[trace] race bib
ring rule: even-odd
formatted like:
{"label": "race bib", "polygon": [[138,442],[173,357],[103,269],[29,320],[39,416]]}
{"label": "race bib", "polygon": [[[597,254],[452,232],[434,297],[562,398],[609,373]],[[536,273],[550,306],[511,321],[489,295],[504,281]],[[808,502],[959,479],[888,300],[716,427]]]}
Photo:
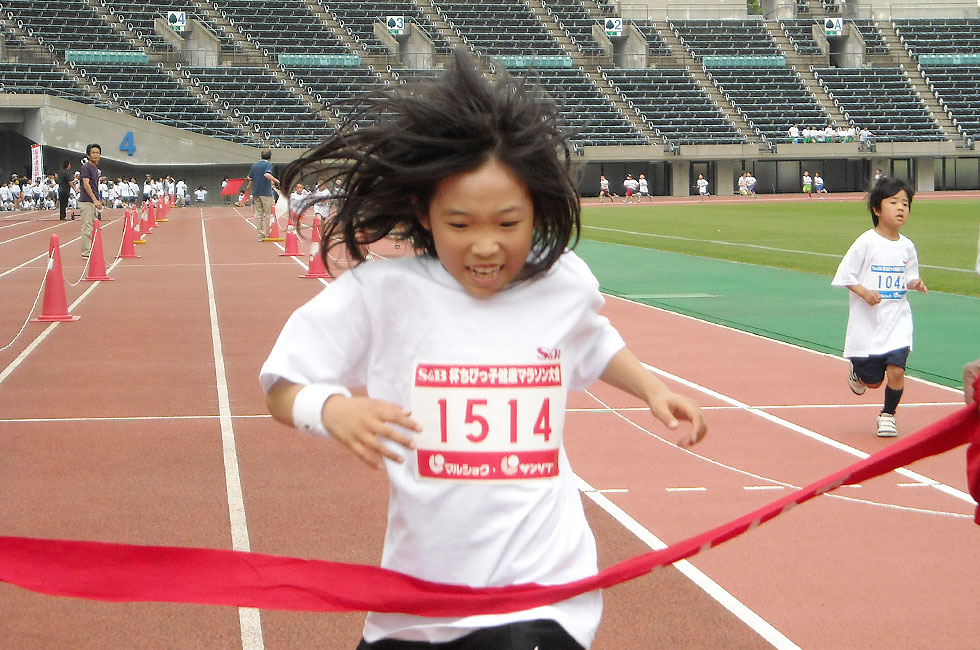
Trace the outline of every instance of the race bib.
{"label": "race bib", "polygon": [[871,287],[879,293],[883,300],[893,300],[900,299],[906,294],[905,275],[905,265],[871,265],[873,287]]}
{"label": "race bib", "polygon": [[412,394],[412,416],[422,427],[423,431],[415,436],[418,478],[424,479],[470,481],[505,481],[554,478],[559,474],[559,458],[565,409],[565,397],[559,361],[540,364],[506,365],[468,365],[419,363],[416,368]]}

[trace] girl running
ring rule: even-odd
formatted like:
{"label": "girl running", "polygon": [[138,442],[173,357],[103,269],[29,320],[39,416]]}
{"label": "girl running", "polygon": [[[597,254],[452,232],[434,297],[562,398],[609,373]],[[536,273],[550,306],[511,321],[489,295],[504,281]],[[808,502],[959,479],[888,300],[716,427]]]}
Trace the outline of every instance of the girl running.
{"label": "girl running", "polygon": [[[378,91],[333,136],[286,168],[284,186],[326,174],[343,181],[335,216],[325,229],[323,243],[340,236],[351,260],[365,261],[363,247],[399,228],[418,255],[360,264],[292,314],[259,374],[273,418],[305,432],[336,440],[371,467],[385,467],[391,487],[382,566],[427,580],[475,586],[568,582],[597,573],[596,548],[561,440],[567,394],[601,379],[642,399],[670,430],[689,420],[692,429],[682,444],[694,444],[707,433],[696,402],[672,392],[631,355],[617,331],[598,312],[603,303],[597,281],[583,261],[567,248],[578,239],[581,206],[569,173],[570,149],[555,103],[539,89],[504,74],[494,85],[484,79],[466,54],[458,51],[454,65],[439,80],[420,86],[397,86]],[[482,648],[584,648],[591,644],[601,616],[601,594],[594,592],[534,610],[461,618],[433,618],[393,613],[369,613],[359,648],[477,647]],[[365,388],[366,396],[351,396],[353,387]]]}

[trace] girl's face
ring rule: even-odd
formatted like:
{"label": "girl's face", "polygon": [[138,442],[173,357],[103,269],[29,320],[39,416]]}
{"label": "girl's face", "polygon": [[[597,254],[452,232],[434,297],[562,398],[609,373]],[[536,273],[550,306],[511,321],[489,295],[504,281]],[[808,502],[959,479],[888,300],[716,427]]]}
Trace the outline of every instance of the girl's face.
{"label": "girl's face", "polygon": [[431,232],[438,257],[445,268],[471,296],[478,298],[489,297],[506,288],[521,272],[530,253],[534,224],[533,200],[525,183],[506,166],[493,158],[474,169],[447,177],[438,183],[429,205],[428,214],[419,214],[421,225]]}
{"label": "girl's face", "polygon": [[905,190],[900,190],[895,195],[886,198],[882,200],[880,208],[873,211],[879,220],[879,228],[888,233],[897,233],[902,226],[907,222],[910,210],[910,203]]}

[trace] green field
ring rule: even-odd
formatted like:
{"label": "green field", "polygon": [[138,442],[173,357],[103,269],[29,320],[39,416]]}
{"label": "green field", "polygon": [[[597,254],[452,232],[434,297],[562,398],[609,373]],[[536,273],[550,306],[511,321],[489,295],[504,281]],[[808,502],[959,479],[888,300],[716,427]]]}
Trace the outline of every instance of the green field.
{"label": "green field", "polygon": [[[590,206],[583,208],[583,239],[617,243],[833,276],[841,257],[856,237],[872,225],[867,207],[859,201],[818,201],[768,202],[745,199],[742,203]],[[923,279],[930,290],[980,297],[980,283],[975,273],[978,233],[980,226],[980,201],[926,199],[913,202],[910,221],[903,231],[916,245]]]}

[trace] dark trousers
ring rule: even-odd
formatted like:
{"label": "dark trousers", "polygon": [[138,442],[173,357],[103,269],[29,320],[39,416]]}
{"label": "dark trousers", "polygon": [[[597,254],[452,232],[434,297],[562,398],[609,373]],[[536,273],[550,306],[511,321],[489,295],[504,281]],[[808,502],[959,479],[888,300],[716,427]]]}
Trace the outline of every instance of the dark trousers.
{"label": "dark trousers", "polygon": [[58,198],[59,206],[59,216],[60,220],[66,220],[67,216],[67,212],[66,211],[68,206],[70,194],[68,193],[63,193],[59,192]]}
{"label": "dark trousers", "polygon": [[384,639],[374,643],[367,643],[362,639],[356,650],[535,650],[584,650],[575,640],[554,620],[542,620],[524,621],[478,630],[456,640],[443,643],[433,643]]}

